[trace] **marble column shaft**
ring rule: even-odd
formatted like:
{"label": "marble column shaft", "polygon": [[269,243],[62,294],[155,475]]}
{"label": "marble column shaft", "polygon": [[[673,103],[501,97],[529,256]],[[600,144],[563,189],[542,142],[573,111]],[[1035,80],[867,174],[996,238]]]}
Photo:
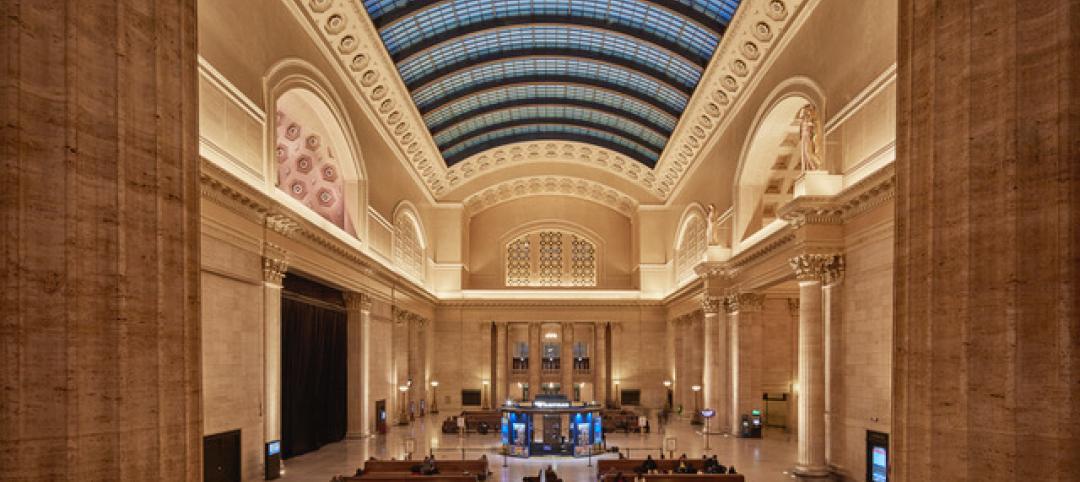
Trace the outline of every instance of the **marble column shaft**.
{"label": "marble column shaft", "polygon": [[530,398],[535,399],[536,395],[540,393],[541,375],[540,377],[542,348],[541,345],[541,327],[539,323],[528,323],[528,344],[529,354],[528,369],[529,391]]}
{"label": "marble column shaft", "polygon": [[494,400],[495,404],[500,404],[512,397],[510,390],[510,365],[509,361],[510,357],[508,343],[508,326],[506,322],[496,322],[496,358],[495,367],[496,371],[495,391],[495,396]]}
{"label": "marble column shaft", "polygon": [[573,339],[573,323],[563,323],[561,327],[562,328],[561,343],[561,361],[560,361],[562,393],[566,394],[568,398],[573,399],[573,353],[572,349]]}
{"label": "marble column shaft", "polygon": [[598,403],[605,405],[609,400],[608,395],[606,367],[606,358],[607,354],[606,343],[606,323],[598,322],[594,324],[594,339],[596,340],[595,359],[593,364],[594,376],[594,395]]}
{"label": "marble column shaft", "polygon": [[370,396],[370,357],[371,297],[358,293],[346,293],[348,351],[347,356],[347,404],[348,410],[347,417],[348,425],[346,437],[354,439],[370,436],[373,424]]}
{"label": "marble column shaft", "polygon": [[[720,393],[720,361],[722,354],[719,344],[720,340],[719,301],[712,298],[705,298],[703,302],[704,324],[704,361],[703,392],[704,408],[710,408],[716,410],[719,405]],[[720,427],[713,426],[714,431]]]}
{"label": "marble column shaft", "polygon": [[199,245],[200,227],[197,134],[196,16],[194,0],[129,1],[59,0],[4,3],[3,37],[4,75],[0,75],[0,170],[8,187],[0,192],[0,306],[0,473],[11,480],[201,480],[202,432]]}
{"label": "marble column shaft", "polygon": [[897,90],[896,222],[892,446],[896,482],[931,480],[1008,480],[1075,481],[1080,467],[1080,217],[1080,5],[1071,0],[966,2],[900,1]]}
{"label": "marble column shaft", "polygon": [[288,264],[281,253],[274,253],[268,249],[263,258],[263,286],[262,291],[264,358],[264,400],[263,415],[264,429],[263,442],[281,439],[282,409],[282,373],[281,364],[282,342],[281,338],[282,328],[281,314],[282,296],[282,282]]}

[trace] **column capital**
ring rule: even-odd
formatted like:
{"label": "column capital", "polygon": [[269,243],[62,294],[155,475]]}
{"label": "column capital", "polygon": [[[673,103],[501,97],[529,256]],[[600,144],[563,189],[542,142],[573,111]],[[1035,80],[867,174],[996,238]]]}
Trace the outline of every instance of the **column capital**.
{"label": "column capital", "polygon": [[718,314],[721,308],[721,299],[716,297],[708,296],[703,296],[701,300],[702,306],[702,310],[706,316],[710,315],[714,315]]}
{"label": "column capital", "polygon": [[344,299],[347,311],[366,312],[370,313],[373,303],[371,296],[360,292],[344,292]]}
{"label": "column capital", "polygon": [[790,258],[789,263],[795,274],[797,281],[819,281],[826,285],[830,285],[839,281],[843,275],[845,268],[844,256],[839,253],[822,254],[818,253],[807,253]]}
{"label": "column capital", "polygon": [[725,312],[729,314],[733,314],[737,312],[757,312],[762,310],[763,304],[765,299],[765,295],[751,292],[732,293],[724,298],[724,304]]}

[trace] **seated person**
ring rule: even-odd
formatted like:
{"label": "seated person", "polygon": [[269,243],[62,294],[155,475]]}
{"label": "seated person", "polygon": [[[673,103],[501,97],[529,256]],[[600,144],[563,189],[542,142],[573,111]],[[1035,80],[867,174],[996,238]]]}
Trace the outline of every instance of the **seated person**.
{"label": "seated person", "polygon": [[642,472],[647,473],[651,473],[656,471],[658,467],[657,463],[649,454],[646,459],[642,465]]}

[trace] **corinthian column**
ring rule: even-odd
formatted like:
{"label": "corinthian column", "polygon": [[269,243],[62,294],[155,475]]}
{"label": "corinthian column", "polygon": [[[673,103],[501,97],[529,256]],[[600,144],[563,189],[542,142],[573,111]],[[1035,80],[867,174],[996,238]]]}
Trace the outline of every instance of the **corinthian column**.
{"label": "corinthian column", "polygon": [[804,479],[828,478],[829,474],[826,457],[826,425],[825,396],[827,388],[825,384],[825,364],[822,284],[838,278],[843,269],[843,258],[836,254],[805,254],[791,259],[790,263],[800,287],[799,308],[799,323],[798,370],[799,374],[797,456],[796,475]]}
{"label": "corinthian column", "polygon": [[281,328],[281,311],[282,283],[288,264],[284,251],[269,242],[264,247],[262,301],[263,299],[264,371],[265,384],[264,399],[264,441],[280,440],[281,436]]}
{"label": "corinthian column", "polygon": [[[720,376],[723,354],[720,347],[720,332],[722,328],[719,320],[720,300],[716,298],[707,296],[702,298],[702,306],[704,317],[704,361],[703,390],[704,408],[710,408],[722,414],[719,410],[721,388]],[[714,430],[722,430],[726,423],[720,423],[710,428]]]}
{"label": "corinthian column", "polygon": [[347,364],[347,401],[348,411],[347,418],[348,426],[346,438],[356,439],[369,436],[372,425],[370,401],[370,374],[369,370],[370,346],[370,317],[372,302],[369,296],[358,293],[345,293],[345,299],[347,314],[347,335],[348,339]]}

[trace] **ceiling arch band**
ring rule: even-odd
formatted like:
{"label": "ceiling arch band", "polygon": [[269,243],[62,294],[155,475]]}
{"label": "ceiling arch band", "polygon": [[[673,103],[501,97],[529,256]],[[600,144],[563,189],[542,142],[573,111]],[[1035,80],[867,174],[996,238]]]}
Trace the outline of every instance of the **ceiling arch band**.
{"label": "ceiling arch band", "polygon": [[616,150],[653,168],[739,6],[741,0],[364,0],[364,5],[449,166],[478,151],[522,140],[576,140]]}

